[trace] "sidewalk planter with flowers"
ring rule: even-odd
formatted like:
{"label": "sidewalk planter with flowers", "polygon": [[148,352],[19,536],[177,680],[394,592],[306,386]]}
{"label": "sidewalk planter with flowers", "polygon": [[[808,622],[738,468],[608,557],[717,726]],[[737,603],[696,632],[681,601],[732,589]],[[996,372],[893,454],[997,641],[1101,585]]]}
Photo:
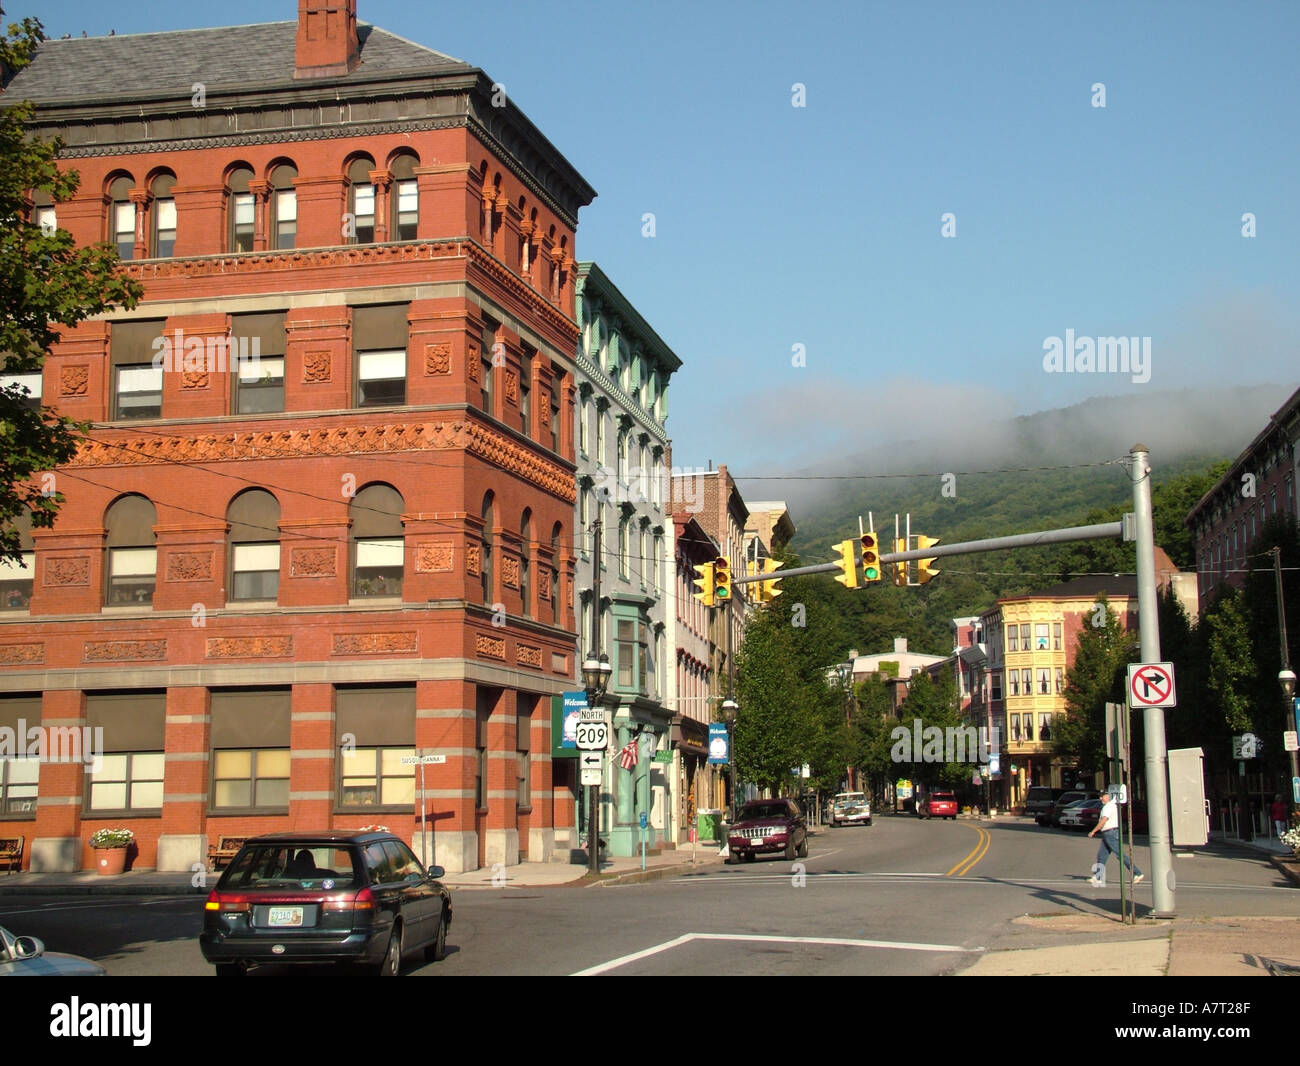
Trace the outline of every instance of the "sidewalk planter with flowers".
{"label": "sidewalk planter with flowers", "polygon": [[1279,838],[1280,842],[1292,849],[1293,855],[1300,860],[1300,828],[1292,828],[1282,834]]}
{"label": "sidewalk planter with flowers", "polygon": [[128,828],[104,828],[96,831],[91,835],[90,846],[95,850],[97,874],[104,876],[110,876],[123,873],[129,847],[134,841],[134,833]]}

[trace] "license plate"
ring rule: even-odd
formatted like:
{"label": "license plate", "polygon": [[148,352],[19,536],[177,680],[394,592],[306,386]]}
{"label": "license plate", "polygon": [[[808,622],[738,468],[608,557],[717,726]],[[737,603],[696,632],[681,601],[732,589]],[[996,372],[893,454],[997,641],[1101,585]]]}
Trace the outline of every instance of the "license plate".
{"label": "license plate", "polygon": [[299,927],[303,926],[304,908],[299,906],[296,907],[271,907],[269,911],[268,925],[272,927]]}

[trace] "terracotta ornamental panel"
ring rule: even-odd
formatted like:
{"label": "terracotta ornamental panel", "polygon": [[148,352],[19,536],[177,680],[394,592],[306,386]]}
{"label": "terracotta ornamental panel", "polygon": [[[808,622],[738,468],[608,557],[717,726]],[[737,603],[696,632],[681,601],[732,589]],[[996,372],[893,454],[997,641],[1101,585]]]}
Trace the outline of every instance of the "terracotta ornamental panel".
{"label": "terracotta ornamental panel", "polygon": [[298,548],[291,550],[290,574],[294,577],[317,578],[333,577],[336,573],[337,548]]}
{"label": "terracotta ornamental panel", "polygon": [[210,658],[274,658],[291,656],[293,651],[293,638],[289,636],[272,636],[268,637],[223,638],[208,638],[206,645],[206,655]]}
{"label": "terracotta ornamental panel", "polygon": [[308,384],[317,383],[327,383],[331,381],[331,371],[332,363],[330,351],[325,350],[307,351],[303,357],[303,382]]}
{"label": "terracotta ornamental panel", "polygon": [[540,647],[520,645],[517,648],[517,660],[519,664],[540,670],[542,667],[542,651]]}
{"label": "terracotta ornamental panel", "polygon": [[84,660],[88,662],[133,661],[156,661],[166,658],[166,640],[154,640],[152,641],[86,641],[84,647]]}
{"label": "terracotta ornamental panel", "polygon": [[449,572],[453,570],[454,549],[451,543],[418,544],[415,549],[415,570],[420,573],[426,573]]}
{"label": "terracotta ornamental panel", "polygon": [[14,644],[0,645],[0,665],[19,665],[40,664],[44,662],[45,643],[26,643],[24,644]]}
{"label": "terracotta ornamental panel", "polygon": [[90,561],[88,557],[79,557],[47,559],[45,563],[44,576],[44,584],[49,587],[72,586],[89,586]]}
{"label": "terracotta ornamental panel", "polygon": [[174,552],[167,555],[167,580],[171,582],[195,582],[209,580],[212,574],[212,553],[186,553]]}
{"label": "terracotta ornamental panel", "polygon": [[502,560],[502,571],[503,581],[506,586],[512,588],[518,588],[520,579],[520,564],[518,559],[511,556],[504,556]]}
{"label": "terracotta ornamental panel", "polygon": [[80,364],[61,367],[60,373],[60,395],[67,396],[83,396],[87,394],[89,378],[89,365]]}
{"label": "terracotta ornamental panel", "polygon": [[351,634],[335,633],[332,639],[332,653],[336,655],[389,654],[414,654],[417,649],[417,636],[415,632],[400,632],[396,633],[365,633]]}
{"label": "terracotta ornamental panel", "polygon": [[451,373],[451,345],[447,343],[431,343],[426,346],[425,375],[446,375]]}
{"label": "terracotta ornamental panel", "polygon": [[494,638],[480,633],[476,638],[476,653],[480,656],[497,659],[504,661],[506,657],[506,643],[504,638]]}

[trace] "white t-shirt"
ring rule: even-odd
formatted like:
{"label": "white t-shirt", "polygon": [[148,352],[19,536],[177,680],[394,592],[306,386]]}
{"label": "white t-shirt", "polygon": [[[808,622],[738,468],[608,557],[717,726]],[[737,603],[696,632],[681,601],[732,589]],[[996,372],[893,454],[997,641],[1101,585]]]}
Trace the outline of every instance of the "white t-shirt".
{"label": "white t-shirt", "polygon": [[1104,802],[1099,813],[1099,825],[1102,832],[1119,829],[1119,821],[1117,803],[1111,799]]}

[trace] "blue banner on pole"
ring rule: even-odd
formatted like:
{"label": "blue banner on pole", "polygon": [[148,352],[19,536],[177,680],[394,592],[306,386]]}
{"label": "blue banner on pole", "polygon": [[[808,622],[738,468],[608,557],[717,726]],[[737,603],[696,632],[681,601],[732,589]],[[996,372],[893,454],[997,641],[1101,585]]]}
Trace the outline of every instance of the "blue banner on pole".
{"label": "blue banner on pole", "polygon": [[711,723],[709,727],[708,764],[725,764],[730,762],[730,747],[726,723]]}
{"label": "blue banner on pole", "polygon": [[580,712],[588,707],[586,694],[583,690],[576,692],[566,692],[562,694],[562,706],[561,717],[562,723],[561,738],[558,747],[566,749],[576,749],[576,733]]}

